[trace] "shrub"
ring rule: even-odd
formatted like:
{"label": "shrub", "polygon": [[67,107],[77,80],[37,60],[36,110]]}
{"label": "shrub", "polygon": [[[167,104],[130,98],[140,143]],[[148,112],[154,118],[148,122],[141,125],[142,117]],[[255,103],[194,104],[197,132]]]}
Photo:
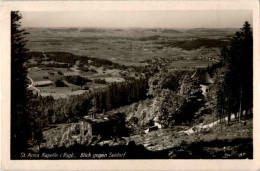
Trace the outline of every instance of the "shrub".
{"label": "shrub", "polygon": [[85,90],[89,90],[89,87],[85,85],[85,87],[84,85],[82,89]]}
{"label": "shrub", "polygon": [[106,84],[106,83],[105,79],[94,79],[94,83],[99,84]]}
{"label": "shrub", "polygon": [[94,69],[91,69],[89,70],[95,73],[96,73],[98,72]]}
{"label": "shrub", "polygon": [[67,86],[64,82],[60,80],[56,80],[55,82],[55,86],[58,87],[67,87]]}
{"label": "shrub", "polygon": [[63,63],[65,64],[53,63],[52,64],[51,63],[43,65],[46,67],[50,67],[63,68],[68,68],[69,66],[69,64]]}
{"label": "shrub", "polygon": [[72,83],[72,84],[81,86],[87,83],[87,82],[91,82],[91,80],[90,80],[87,78],[86,78],[79,76],[67,76],[65,77],[66,81],[70,82],[68,83]]}
{"label": "shrub", "polygon": [[49,74],[53,76],[55,74],[52,72],[48,72]]}
{"label": "shrub", "polygon": [[132,81],[136,79],[135,78],[130,76],[123,76],[124,79],[128,81]]}
{"label": "shrub", "polygon": [[78,68],[80,70],[86,72],[88,72],[90,70],[86,67],[82,66]]}
{"label": "shrub", "polygon": [[59,75],[63,75],[64,74],[60,71],[57,71],[58,76]]}

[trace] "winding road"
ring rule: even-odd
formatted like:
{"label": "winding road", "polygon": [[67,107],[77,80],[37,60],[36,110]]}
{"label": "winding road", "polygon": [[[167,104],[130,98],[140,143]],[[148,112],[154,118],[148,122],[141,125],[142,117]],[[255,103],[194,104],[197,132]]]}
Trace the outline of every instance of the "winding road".
{"label": "winding road", "polygon": [[28,75],[27,77],[31,82],[32,83],[27,85],[29,86],[26,88],[31,88],[31,87],[37,91],[38,92],[40,92],[40,90],[34,86],[33,85],[34,82],[33,81]]}
{"label": "winding road", "polygon": [[29,88],[33,86],[33,81],[28,75],[27,78],[31,81],[31,85],[30,83],[27,88]]}

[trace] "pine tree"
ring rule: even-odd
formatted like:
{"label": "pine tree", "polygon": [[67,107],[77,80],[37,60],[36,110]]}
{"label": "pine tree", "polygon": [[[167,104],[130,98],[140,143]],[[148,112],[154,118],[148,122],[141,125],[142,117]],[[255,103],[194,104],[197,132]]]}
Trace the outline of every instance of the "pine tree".
{"label": "pine tree", "polygon": [[26,149],[27,143],[28,138],[29,140],[30,134],[30,120],[26,109],[29,93],[26,89],[27,87],[26,77],[27,75],[27,71],[24,65],[26,61],[26,56],[27,50],[25,47],[26,43],[25,36],[27,34],[24,29],[21,29],[21,21],[22,15],[17,11],[12,11],[11,14],[11,158],[18,157],[17,155],[20,155],[20,152]]}
{"label": "pine tree", "polygon": [[253,39],[252,30],[250,24],[246,21],[240,31],[236,33],[232,40],[230,47],[224,47],[221,52],[222,60],[223,60],[223,64],[227,71],[224,76],[223,84],[219,91],[223,91],[223,96],[222,101],[226,101],[218,104],[225,104],[229,107],[225,108],[223,106],[219,106],[219,108],[223,108],[228,115],[229,121],[230,119],[231,112],[239,112],[241,116],[243,110],[248,110],[246,109],[252,108],[253,104]]}

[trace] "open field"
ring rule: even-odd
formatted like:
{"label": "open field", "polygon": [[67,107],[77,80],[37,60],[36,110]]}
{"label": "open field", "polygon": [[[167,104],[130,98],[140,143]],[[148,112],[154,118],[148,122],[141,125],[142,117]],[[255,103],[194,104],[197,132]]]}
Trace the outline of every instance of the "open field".
{"label": "open field", "polygon": [[[206,67],[219,61],[220,47],[226,44],[236,29],[182,29],[178,30],[170,29],[141,29],[137,28],[121,29],[70,28],[25,28],[30,34],[27,36],[28,42],[27,46],[31,52],[68,52],[74,55],[81,55],[97,59],[105,59],[121,65],[131,66],[141,66],[152,65],[165,67],[169,70],[174,69],[194,69],[200,67]],[[76,61],[75,63],[67,63],[68,61],[57,60],[59,61],[45,60],[46,56],[42,59],[33,56],[29,61],[30,65],[35,66],[28,69],[28,76],[34,81],[35,85],[39,85],[45,82],[54,82],[58,79],[62,80],[67,86],[61,88],[53,85],[37,86],[43,96],[47,96],[51,95],[55,98],[64,98],[72,95],[76,95],[95,88],[103,87],[110,83],[117,82],[123,82],[128,78],[135,78],[142,74],[129,69],[125,70],[111,67],[103,67],[103,64],[96,66],[91,64],[93,61],[89,60],[88,63],[83,65]],[[84,90],[78,85],[68,83],[64,78],[67,76],[79,76],[91,80],[83,86],[85,86]],[[100,84],[101,79],[106,84]],[[95,80],[100,80],[97,85]]]}
{"label": "open field", "polygon": [[[29,41],[27,47],[32,51],[46,52],[47,51],[60,51],[69,52],[78,55],[85,55],[91,57],[111,60],[114,62],[126,65],[140,65],[140,62],[148,59],[161,57],[162,58],[178,59],[182,58],[186,59],[201,58],[207,59],[212,56],[216,58],[220,47],[228,43],[227,42],[237,29],[189,29],[191,30],[183,29],[179,30],[169,29],[140,29],[136,28],[124,29],[106,29],[84,28],[58,28],[54,29],[48,28],[27,28],[27,31],[30,33],[27,38]],[[214,51],[204,51],[204,53],[199,53],[205,48],[214,48]]]}
{"label": "open field", "polygon": [[[72,95],[78,95],[83,93],[89,90],[93,90],[93,89],[105,87],[107,84],[115,82],[123,82],[126,80],[122,77],[122,73],[126,73],[122,71],[118,69],[106,69],[102,67],[97,67],[89,65],[90,66],[81,66],[88,69],[88,71],[82,71],[76,64],[71,67],[66,68],[58,67],[60,68],[54,67],[46,67],[46,65],[56,63],[58,62],[48,61],[42,61],[41,66],[28,68],[28,77],[33,80],[33,86],[37,88],[39,93],[43,96],[51,96],[56,99],[61,98],[65,98]],[[66,77],[70,77],[71,76],[77,76],[91,80],[84,84],[83,83],[84,87],[70,83],[66,81]],[[66,86],[60,87],[55,86],[55,80],[62,80]],[[30,64],[34,64],[34,58],[30,59]],[[103,80],[103,83],[98,82],[95,80]],[[129,74],[129,76],[134,76],[134,73]],[[36,88],[31,88],[29,89],[33,90]]]}

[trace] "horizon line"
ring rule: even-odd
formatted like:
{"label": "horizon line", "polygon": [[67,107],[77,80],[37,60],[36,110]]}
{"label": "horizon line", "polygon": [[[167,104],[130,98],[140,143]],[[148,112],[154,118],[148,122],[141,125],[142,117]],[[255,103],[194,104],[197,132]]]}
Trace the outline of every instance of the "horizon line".
{"label": "horizon line", "polygon": [[34,26],[29,26],[23,27],[23,26],[20,28],[65,28],[63,29],[76,28],[74,29],[78,28],[83,29],[81,28],[96,29],[239,29],[242,27],[86,27],[82,26],[74,27],[61,26],[57,27],[56,26],[52,27],[48,26],[44,27]]}

